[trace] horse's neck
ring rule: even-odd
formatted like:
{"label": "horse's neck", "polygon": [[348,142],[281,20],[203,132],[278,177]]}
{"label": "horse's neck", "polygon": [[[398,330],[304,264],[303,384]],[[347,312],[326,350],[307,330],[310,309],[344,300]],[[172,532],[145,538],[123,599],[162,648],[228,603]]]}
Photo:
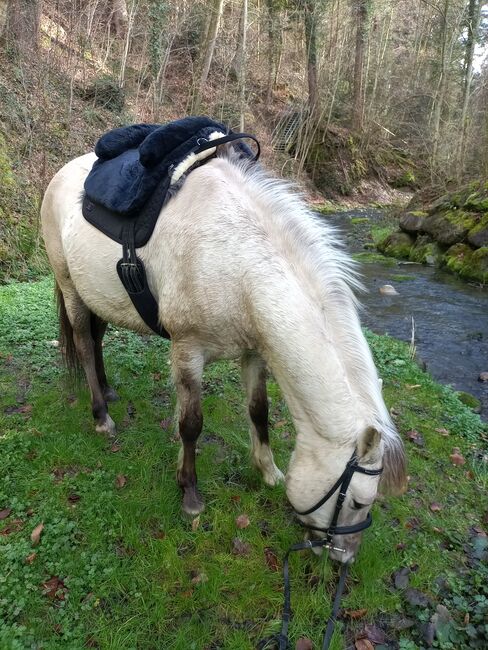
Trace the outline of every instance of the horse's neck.
{"label": "horse's neck", "polygon": [[[376,373],[360,328],[355,309],[350,299],[338,300],[344,304],[333,304],[339,298],[331,296],[329,306],[317,303],[315,295],[309,297],[291,273],[286,277],[281,273],[266,279],[265,288],[261,285],[254,301],[255,319],[259,328],[260,347],[283,392],[295,421],[300,438],[306,445],[306,440],[313,431],[334,443],[343,444],[355,440],[374,417],[375,406],[366,387],[361,390],[360,382],[370,382],[373,395],[378,392]],[[339,308],[343,309],[342,316],[336,313]],[[362,378],[357,376],[358,372],[363,374]]]}

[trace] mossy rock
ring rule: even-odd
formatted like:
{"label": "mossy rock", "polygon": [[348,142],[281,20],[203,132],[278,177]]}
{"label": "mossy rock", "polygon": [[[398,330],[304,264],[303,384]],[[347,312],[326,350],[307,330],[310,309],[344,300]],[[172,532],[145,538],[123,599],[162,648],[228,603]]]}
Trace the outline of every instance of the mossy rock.
{"label": "mossy rock", "polygon": [[463,209],[478,212],[488,212],[488,192],[475,192],[468,196],[464,204]]}
{"label": "mossy rock", "polygon": [[433,237],[440,245],[450,246],[456,243],[462,242],[466,237],[468,233],[476,224],[476,216],[461,210],[450,210],[429,215],[423,220],[422,229]]}
{"label": "mossy rock", "polygon": [[440,264],[443,256],[443,252],[438,244],[427,235],[419,235],[410,251],[409,259],[414,262],[425,264],[432,266]]}
{"label": "mossy rock", "polygon": [[360,224],[367,223],[369,222],[369,218],[365,217],[353,217],[355,218],[351,218],[351,224],[355,225]]}
{"label": "mossy rock", "polygon": [[461,272],[461,275],[469,279],[475,280],[484,284],[488,283],[488,247],[483,247],[474,251],[469,259],[469,263],[464,266]]}
{"label": "mossy rock", "polygon": [[363,263],[377,263],[382,264],[386,266],[396,266],[396,262],[390,258],[375,252],[366,251],[364,252],[354,253],[352,256],[354,260]]}
{"label": "mossy rock", "polygon": [[485,213],[478,222],[469,232],[467,238],[468,241],[473,247],[478,248],[488,246],[488,213]]}
{"label": "mossy rock", "polygon": [[424,219],[428,216],[426,212],[420,211],[410,211],[403,214],[400,218],[399,225],[402,230],[408,233],[416,233],[421,230]]}
{"label": "mossy rock", "polygon": [[403,232],[394,232],[389,234],[383,239],[378,242],[377,245],[378,250],[388,256],[403,259],[409,259],[410,251],[414,243],[413,237],[407,233]]}
{"label": "mossy rock", "polygon": [[476,397],[469,393],[462,391],[457,391],[457,395],[460,401],[474,411],[478,413],[481,411],[481,402]]}
{"label": "mossy rock", "polygon": [[473,254],[473,250],[468,244],[459,243],[450,247],[444,255],[444,260],[448,268],[452,271],[460,274],[464,266],[468,265]]}

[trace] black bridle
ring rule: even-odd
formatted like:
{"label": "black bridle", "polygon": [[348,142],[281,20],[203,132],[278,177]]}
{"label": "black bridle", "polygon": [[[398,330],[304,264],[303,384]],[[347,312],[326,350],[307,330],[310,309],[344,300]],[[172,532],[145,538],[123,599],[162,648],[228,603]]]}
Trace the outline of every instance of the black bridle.
{"label": "black bridle", "polygon": [[[325,533],[325,537],[320,540],[308,540],[290,547],[284,557],[283,564],[284,590],[284,603],[281,632],[268,640],[262,648],[266,648],[269,641],[274,640],[278,642],[279,650],[288,650],[289,646],[288,635],[288,629],[292,614],[291,607],[291,595],[289,571],[289,556],[291,552],[321,547],[345,553],[345,549],[339,548],[332,545],[332,539],[334,535],[344,535],[356,533],[362,531],[370,526],[372,522],[371,512],[367,515],[364,521],[348,526],[338,526],[337,522],[345,499],[347,490],[355,472],[371,476],[381,475],[383,468],[372,470],[360,466],[356,449],[347,464],[344,471],[326,494],[312,507],[304,511],[295,511],[297,515],[303,516],[313,513],[329,500],[335,493],[339,489],[334,512],[330,525],[326,528],[321,528],[310,525],[298,520],[303,527]],[[331,614],[328,619],[322,647],[322,650],[328,650],[331,641],[349,566],[343,563],[335,595]]]}

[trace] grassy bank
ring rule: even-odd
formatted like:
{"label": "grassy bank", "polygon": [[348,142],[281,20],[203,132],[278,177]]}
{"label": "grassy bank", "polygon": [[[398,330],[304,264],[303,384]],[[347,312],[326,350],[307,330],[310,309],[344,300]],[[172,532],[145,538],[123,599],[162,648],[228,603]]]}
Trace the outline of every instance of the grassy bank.
{"label": "grassy bank", "polygon": [[[293,523],[283,488],[267,488],[248,461],[247,431],[238,368],[234,363],[218,363],[205,373],[204,426],[198,459],[200,485],[208,507],[194,523],[183,517],[174,474],[177,449],[172,427],[173,392],[170,384],[166,342],[109,329],[105,348],[109,373],[122,399],[110,408],[120,434],[115,441],[94,433],[86,387],[76,390],[68,384],[60,364],[51,280],[0,287],[0,648],[205,649],[252,649],[260,639],[278,630],[282,606],[281,558],[288,546],[301,538],[302,530]],[[488,602],[486,556],[487,514],[480,495],[486,492],[488,477],[481,450],[487,444],[481,421],[447,388],[438,385],[409,359],[407,347],[392,339],[367,334],[383,378],[386,400],[405,439],[409,458],[410,488],[404,497],[379,502],[374,508],[374,526],[365,533],[359,559],[353,567],[333,645],[336,650],[353,644],[361,634],[371,647],[414,649],[432,645],[442,648],[486,647],[488,636],[485,620]],[[306,553],[292,559],[294,617],[291,628],[292,638],[308,637],[318,649],[334,586],[335,567]],[[293,444],[293,428],[278,387],[270,381],[272,441],[278,466],[285,469]]]}

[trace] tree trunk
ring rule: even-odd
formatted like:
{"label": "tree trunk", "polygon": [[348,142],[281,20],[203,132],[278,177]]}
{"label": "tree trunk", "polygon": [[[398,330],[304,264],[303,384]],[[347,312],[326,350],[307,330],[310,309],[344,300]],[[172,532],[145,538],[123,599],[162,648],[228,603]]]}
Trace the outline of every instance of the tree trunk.
{"label": "tree trunk", "polygon": [[433,125],[432,163],[432,168],[431,172],[435,172],[439,164],[439,153],[440,131],[442,112],[447,86],[447,39],[448,25],[447,18],[449,10],[449,4],[450,0],[444,0],[444,7],[441,13],[441,28],[440,43],[441,47],[440,54],[440,67],[438,84],[434,102]]}
{"label": "tree trunk", "polygon": [[37,49],[40,23],[41,9],[41,5],[40,0],[9,0],[7,10],[7,34],[10,41],[15,46],[21,51],[26,51],[30,49]]}
{"label": "tree trunk", "polygon": [[354,9],[356,16],[356,33],[355,54],[353,87],[353,104],[352,125],[355,130],[360,131],[363,129],[365,97],[364,88],[364,58],[366,45],[368,20],[369,0],[354,0]]}
{"label": "tree trunk", "polygon": [[248,0],[243,0],[239,29],[239,42],[233,64],[233,68],[237,78],[239,91],[240,117],[240,130],[244,132],[245,102],[246,72],[247,38],[248,8]]}
{"label": "tree trunk", "polygon": [[480,0],[469,0],[467,20],[467,36],[465,52],[463,97],[462,120],[462,130],[458,170],[458,180],[462,179],[465,166],[467,133],[468,127],[468,112],[473,74],[473,59],[475,46],[479,36],[479,28],[481,12],[481,4]]}
{"label": "tree trunk", "polygon": [[124,36],[126,30],[128,25],[128,16],[127,5],[126,0],[112,0],[112,9],[111,20],[114,27],[116,36],[119,38]]}
{"label": "tree trunk", "polygon": [[197,112],[200,110],[201,98],[204,87],[207,80],[212,60],[218,34],[219,26],[223,10],[224,0],[214,0],[211,19],[205,43],[203,49],[204,55],[199,79],[193,100],[192,112]]}
{"label": "tree trunk", "polygon": [[316,2],[313,0],[305,0],[304,5],[304,17],[305,37],[307,64],[308,88],[310,114],[313,116],[319,114],[319,103],[317,73],[317,17]]}

